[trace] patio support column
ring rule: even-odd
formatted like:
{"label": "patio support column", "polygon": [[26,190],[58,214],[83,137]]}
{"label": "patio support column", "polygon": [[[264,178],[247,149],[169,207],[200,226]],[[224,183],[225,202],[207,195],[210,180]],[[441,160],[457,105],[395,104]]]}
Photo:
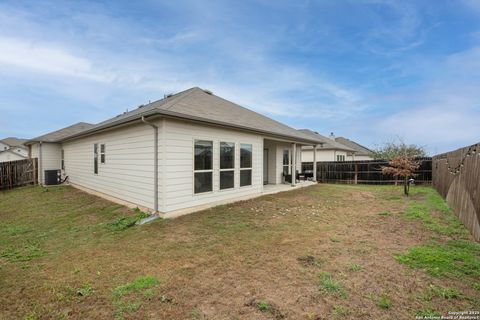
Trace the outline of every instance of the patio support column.
{"label": "patio support column", "polygon": [[296,147],[296,143],[292,143],[292,148],[293,152],[292,157],[292,162],[291,177],[292,177],[291,185],[293,188],[296,184],[296,165],[297,161],[296,156],[297,158]]}
{"label": "patio support column", "polygon": [[317,162],[316,157],[317,145],[313,145],[313,181],[316,182],[317,180]]}

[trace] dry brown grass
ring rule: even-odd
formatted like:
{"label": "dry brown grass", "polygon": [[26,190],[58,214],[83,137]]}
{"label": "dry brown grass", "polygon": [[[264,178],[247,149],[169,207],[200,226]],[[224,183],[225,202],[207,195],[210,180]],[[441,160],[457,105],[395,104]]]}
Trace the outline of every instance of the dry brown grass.
{"label": "dry brown grass", "polygon": [[[385,187],[319,185],[220,207],[178,218],[120,230],[112,229],[112,223],[127,215],[133,215],[132,211],[69,187],[45,189],[31,187],[0,193],[0,319],[81,319],[94,318],[157,319],[391,319],[413,319],[416,313],[434,311],[441,314],[454,310],[472,310],[479,305],[480,292],[472,288],[471,282],[480,282],[479,278],[439,278],[401,264],[394,257],[409,248],[434,241],[448,241],[420,221],[402,217],[410,201],[422,201],[424,195],[415,193],[411,199],[402,198],[400,189]],[[129,292],[120,305],[112,295],[114,289],[148,275],[159,282],[154,286]],[[431,285],[451,288],[461,293],[460,297],[448,299],[427,293]],[[459,236],[472,241],[466,233]],[[383,307],[388,299],[389,307]]]}

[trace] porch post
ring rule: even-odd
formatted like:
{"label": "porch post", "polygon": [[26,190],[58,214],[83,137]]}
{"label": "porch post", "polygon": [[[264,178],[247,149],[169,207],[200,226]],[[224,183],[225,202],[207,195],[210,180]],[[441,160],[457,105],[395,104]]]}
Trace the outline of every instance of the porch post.
{"label": "porch post", "polygon": [[296,156],[296,143],[292,143],[292,148],[293,152],[292,159],[292,165],[291,174],[292,180],[291,185],[293,188],[296,184],[296,165],[297,161]]}
{"label": "porch post", "polygon": [[317,162],[316,157],[317,145],[313,145],[313,181],[316,182],[317,180]]}

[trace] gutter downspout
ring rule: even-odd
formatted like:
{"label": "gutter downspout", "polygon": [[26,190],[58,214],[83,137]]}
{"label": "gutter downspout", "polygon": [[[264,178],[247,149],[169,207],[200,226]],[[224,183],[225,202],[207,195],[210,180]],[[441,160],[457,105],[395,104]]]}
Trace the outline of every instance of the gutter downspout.
{"label": "gutter downspout", "polygon": [[154,130],[154,209],[155,213],[158,213],[158,126],[152,123],[147,121],[144,116],[142,116],[141,121],[147,125],[151,126]]}

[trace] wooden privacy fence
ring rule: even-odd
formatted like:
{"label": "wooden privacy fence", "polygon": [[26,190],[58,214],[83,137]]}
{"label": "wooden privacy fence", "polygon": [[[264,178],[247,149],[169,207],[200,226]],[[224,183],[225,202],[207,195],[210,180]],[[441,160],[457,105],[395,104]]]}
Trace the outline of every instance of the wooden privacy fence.
{"label": "wooden privacy fence", "polygon": [[32,159],[18,160],[16,161],[0,162],[0,190],[13,188],[30,184],[35,184],[38,182],[38,178],[37,167],[38,163],[37,158]]}
{"label": "wooden privacy fence", "polygon": [[433,157],[433,185],[436,189],[446,200],[448,204],[459,218],[470,231],[476,240],[480,242],[480,143],[479,143],[450,152],[438,155]]}
{"label": "wooden privacy fence", "polygon": [[[382,160],[361,160],[359,161],[327,162],[317,162],[317,181],[321,182],[330,183],[365,184],[394,184],[400,181],[389,175],[383,175],[381,171],[381,166],[388,166],[388,161]],[[416,172],[415,183],[420,184],[430,184],[432,179],[432,158],[418,158],[421,164],[419,168]],[[303,172],[313,169],[313,163],[302,163],[302,168]]]}

